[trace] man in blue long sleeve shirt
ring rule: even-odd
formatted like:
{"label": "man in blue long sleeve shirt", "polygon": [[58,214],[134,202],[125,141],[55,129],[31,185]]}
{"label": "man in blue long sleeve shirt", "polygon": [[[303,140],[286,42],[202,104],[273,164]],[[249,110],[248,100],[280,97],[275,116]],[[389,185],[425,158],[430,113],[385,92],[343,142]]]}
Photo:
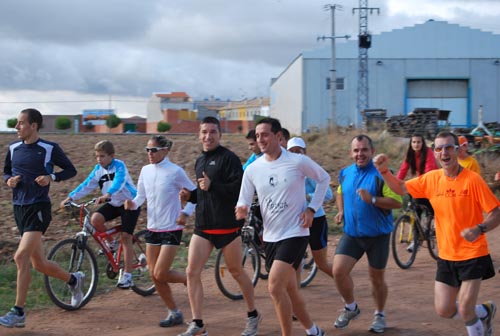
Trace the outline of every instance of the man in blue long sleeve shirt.
{"label": "man in blue long sleeve shirt", "polygon": [[[16,128],[19,140],[14,142],[9,145],[4,167],[4,181],[13,191],[14,217],[21,236],[20,242],[14,257],[17,268],[17,289],[15,306],[4,316],[0,317],[0,325],[7,327],[25,327],[24,307],[26,302],[31,277],[30,262],[37,271],[46,275],[57,278],[67,283],[72,294],[71,305],[75,308],[79,306],[83,298],[82,288],[85,275],[81,272],[70,274],[51,261],[47,260],[44,253],[41,239],[51,221],[51,203],[48,195],[51,182],[57,182],[68,179],[76,175],[76,169],[57,144],[39,138],[39,130],[43,122],[43,117],[37,109],[25,109],[19,113]],[[53,171],[54,165],[63,169],[58,172]]]}

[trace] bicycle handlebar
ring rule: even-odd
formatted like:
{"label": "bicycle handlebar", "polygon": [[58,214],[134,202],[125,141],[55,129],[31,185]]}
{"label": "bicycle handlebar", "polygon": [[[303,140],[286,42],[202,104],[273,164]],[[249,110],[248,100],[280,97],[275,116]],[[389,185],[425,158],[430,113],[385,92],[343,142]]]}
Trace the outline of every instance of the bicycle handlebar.
{"label": "bicycle handlebar", "polygon": [[[65,207],[74,207],[79,208],[83,206],[85,208],[86,208],[90,205],[91,205],[95,204],[98,198],[94,198],[84,203],[78,204],[72,201],[69,201],[64,204]],[[109,198],[105,200],[108,202],[112,199]]]}

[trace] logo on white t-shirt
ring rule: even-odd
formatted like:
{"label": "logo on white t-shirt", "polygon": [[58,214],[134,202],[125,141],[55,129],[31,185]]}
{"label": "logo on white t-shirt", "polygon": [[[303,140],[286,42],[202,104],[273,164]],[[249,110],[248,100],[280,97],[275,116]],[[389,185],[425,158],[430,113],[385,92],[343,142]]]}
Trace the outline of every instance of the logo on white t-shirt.
{"label": "logo on white t-shirt", "polygon": [[269,185],[273,187],[276,187],[278,184],[278,179],[277,175],[273,175],[275,174],[269,176]]}

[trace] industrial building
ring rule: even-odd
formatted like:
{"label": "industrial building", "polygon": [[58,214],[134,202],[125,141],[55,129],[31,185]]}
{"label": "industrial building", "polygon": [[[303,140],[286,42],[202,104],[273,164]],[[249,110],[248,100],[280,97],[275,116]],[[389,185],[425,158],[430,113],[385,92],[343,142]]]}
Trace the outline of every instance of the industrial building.
{"label": "industrial building", "polygon": [[[479,123],[477,110],[483,105],[483,122],[500,121],[500,35],[442,21],[430,20],[421,24],[372,35],[368,66],[369,109],[385,109],[387,116],[406,115],[418,108],[432,108],[450,111],[448,121],[451,126],[473,128]],[[326,127],[330,123],[331,107],[330,86],[331,49],[325,44],[322,48],[301,52],[271,84],[271,115],[280,119],[283,125],[296,134]],[[358,41],[336,42],[336,124],[362,126],[361,112],[357,109]]]}

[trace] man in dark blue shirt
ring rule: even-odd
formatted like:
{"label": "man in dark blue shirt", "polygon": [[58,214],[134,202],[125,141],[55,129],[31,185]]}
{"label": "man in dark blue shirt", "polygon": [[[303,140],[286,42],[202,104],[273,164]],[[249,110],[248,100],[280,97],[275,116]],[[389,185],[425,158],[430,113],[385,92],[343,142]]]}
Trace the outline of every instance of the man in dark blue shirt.
{"label": "man in dark blue shirt", "polygon": [[[71,305],[76,308],[80,305],[83,298],[82,288],[85,275],[81,271],[70,274],[53,262],[46,259],[42,244],[42,237],[51,222],[51,203],[48,195],[51,182],[66,180],[76,175],[76,169],[61,149],[58,144],[44,140],[39,138],[39,130],[43,122],[43,117],[37,109],[25,109],[19,113],[16,128],[19,140],[10,144],[5,160],[4,171],[4,181],[13,191],[14,217],[21,236],[20,242],[14,257],[17,268],[17,289],[15,306],[5,315],[0,317],[0,325],[7,327],[25,327],[25,321],[24,308],[31,279],[30,262],[37,271],[46,275],[57,278],[67,283],[72,294]],[[54,166],[60,167],[62,171],[54,172]]]}

